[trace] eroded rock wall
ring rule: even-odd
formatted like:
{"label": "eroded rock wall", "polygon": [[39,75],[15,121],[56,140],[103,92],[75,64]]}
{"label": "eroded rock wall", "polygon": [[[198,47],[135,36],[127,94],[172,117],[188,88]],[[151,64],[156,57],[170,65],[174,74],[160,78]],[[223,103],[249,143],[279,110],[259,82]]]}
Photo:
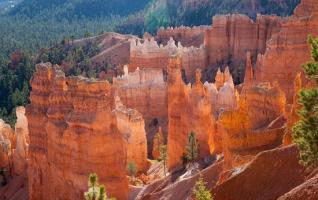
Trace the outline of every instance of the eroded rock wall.
{"label": "eroded rock wall", "polygon": [[182,164],[182,158],[185,154],[185,150],[187,143],[188,136],[192,130],[195,134],[199,145],[200,159],[210,155],[209,141],[213,136],[215,129],[215,121],[212,113],[211,104],[207,88],[201,83],[201,74],[200,70],[197,70],[196,75],[196,81],[192,86],[184,84],[181,77],[181,59],[178,57],[174,57],[170,59],[168,69],[168,117],[169,121],[168,126],[168,167],[172,169]]}
{"label": "eroded rock wall", "polygon": [[282,89],[286,94],[288,103],[291,103],[294,95],[294,90],[293,81],[298,72],[302,71],[301,65],[311,59],[309,46],[307,43],[307,38],[309,34],[314,35],[318,35],[318,3],[314,0],[303,0],[295,10],[294,16],[289,17],[281,20],[282,22],[280,31],[273,35],[272,34],[271,40],[267,42],[267,48],[264,55],[259,55],[257,59],[256,72],[256,79],[260,82],[268,81],[272,82],[276,80],[278,81]]}
{"label": "eroded rock wall", "polygon": [[208,66],[213,67],[225,66],[229,64],[231,68],[238,67],[241,63],[245,63],[246,56],[246,52],[250,51],[254,59],[256,58],[258,53],[264,53],[266,48],[266,43],[274,33],[278,31],[280,26],[280,18],[275,16],[266,16],[258,15],[256,21],[254,22],[248,17],[244,15],[232,14],[234,15],[221,15],[213,17],[213,24],[211,29],[206,30],[205,37],[205,45],[207,52],[208,61],[207,62]]}
{"label": "eroded rock wall", "polygon": [[155,38],[156,41],[161,44],[167,44],[171,37],[172,38],[177,42],[181,42],[181,44],[187,47],[193,46],[195,47],[199,47],[204,43],[204,39],[205,31],[211,27],[207,26],[187,27],[182,26],[174,28],[170,27],[166,28],[167,29],[161,28],[159,29]]}
{"label": "eroded rock wall", "polygon": [[167,131],[167,119],[168,113],[167,106],[168,108],[167,95],[167,84],[164,80],[163,70],[159,69],[154,69],[148,68],[137,70],[131,73],[128,73],[128,69],[125,66],[125,73],[123,76],[119,77],[113,79],[113,88],[117,96],[119,96],[121,100],[126,107],[134,109],[141,113],[143,118],[145,121],[145,129],[147,134],[148,148],[148,154],[150,158],[153,147],[152,149],[152,144],[154,135],[158,132],[159,126],[162,127],[163,134],[166,139]]}
{"label": "eroded rock wall", "polygon": [[136,110],[127,108],[123,104],[118,96],[117,96],[115,100],[115,109],[114,111],[116,115],[117,120],[117,124],[119,131],[123,136],[125,143],[127,151],[127,165],[130,163],[134,163],[138,172],[146,172],[149,167],[149,164],[147,158],[147,141],[145,129],[145,124],[142,115]]}
{"label": "eroded rock wall", "polygon": [[178,55],[181,57],[183,70],[184,70],[187,80],[191,81],[195,81],[195,70],[198,68],[203,69],[206,64],[206,56],[205,49],[202,45],[198,48],[194,47],[183,47],[180,42],[176,43],[171,37],[167,44],[168,45],[159,45],[153,38],[149,40],[146,39],[142,44],[138,39],[138,41],[132,40],[130,51],[130,57],[129,72],[133,72],[138,68],[142,69],[147,68],[156,68],[161,69],[166,71],[168,64],[170,56],[174,55]]}
{"label": "eroded rock wall", "polygon": [[243,87],[242,93],[240,95],[238,103],[238,109],[222,113],[219,119],[220,128],[222,131],[223,147],[225,154],[225,158],[227,166],[236,165],[231,163],[236,155],[254,155],[261,151],[272,148],[281,144],[284,131],[284,123],[286,100],[284,93],[281,90],[278,85],[271,86],[269,83],[265,83],[255,86],[249,86]]}
{"label": "eroded rock wall", "polygon": [[125,175],[126,163],[126,151],[123,139],[117,128],[116,119],[112,111],[114,101],[111,86],[107,81],[98,81],[90,80],[79,77],[74,77],[66,78],[62,72],[53,67],[49,63],[37,65],[35,73],[31,81],[32,90],[30,99],[31,103],[26,110],[29,126],[30,143],[29,152],[29,166],[28,170],[29,178],[29,199],[83,199],[83,191],[87,190],[87,178],[90,173],[95,172],[98,174],[100,183],[105,184],[107,191],[110,195],[123,200],[127,198],[128,188],[128,183]]}

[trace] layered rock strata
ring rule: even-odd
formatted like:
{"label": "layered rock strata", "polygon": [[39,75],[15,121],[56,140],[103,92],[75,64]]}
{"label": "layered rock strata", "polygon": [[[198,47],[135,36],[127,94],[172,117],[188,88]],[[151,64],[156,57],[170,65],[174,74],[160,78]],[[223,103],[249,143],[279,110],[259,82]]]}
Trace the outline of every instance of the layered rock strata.
{"label": "layered rock strata", "polygon": [[318,35],[318,3],[314,0],[302,0],[299,6],[295,10],[294,15],[285,19],[282,19],[281,28],[276,34],[272,35],[271,40],[267,42],[267,47],[266,52],[262,55],[258,55],[256,70],[256,79],[260,82],[277,80],[286,94],[288,103],[292,103],[294,92],[293,81],[298,72],[302,71],[301,66],[303,64],[310,59],[310,50],[307,41],[308,35]]}
{"label": "layered rock strata", "polygon": [[182,164],[182,157],[186,154],[185,150],[187,143],[188,136],[190,132],[194,132],[198,141],[199,146],[200,158],[203,158],[210,155],[209,141],[213,136],[215,129],[215,121],[212,114],[211,104],[207,89],[201,82],[201,72],[197,69],[196,76],[196,81],[192,86],[184,84],[181,77],[181,59],[177,57],[174,57],[170,59],[168,67],[168,115],[169,119],[168,128],[168,166],[170,170]]}
{"label": "layered rock strata", "polygon": [[203,69],[206,64],[206,55],[205,50],[201,45],[199,48],[193,47],[183,47],[180,42],[176,46],[176,43],[171,37],[166,46],[160,45],[152,38],[151,40],[146,40],[142,43],[138,40],[139,41],[132,40],[130,51],[130,58],[129,71],[132,72],[139,67],[140,69],[147,68],[157,68],[167,70],[168,62],[171,55],[177,54],[181,57],[182,63],[183,68],[186,76],[189,81],[193,81],[195,77],[195,69],[199,68]]}
{"label": "layered rock strata", "polygon": [[86,79],[79,77],[65,77],[64,73],[47,63],[36,65],[36,71],[31,81],[32,90],[30,98],[31,102],[26,109],[26,113],[29,124],[30,147],[29,148],[29,165],[28,169],[29,181],[29,199],[61,199],[65,200],[70,199],[83,199],[83,192],[87,190],[87,178],[90,173],[95,172],[98,174],[100,183],[105,185],[110,196],[114,196],[118,199],[126,199],[128,191],[128,182],[125,175],[126,163],[126,151],[123,137],[117,129],[116,118],[112,111],[114,104],[114,97],[112,93],[111,85],[106,81],[97,81]]}
{"label": "layered rock strata", "polygon": [[113,78],[113,89],[117,96],[119,96],[124,105],[128,107],[136,110],[141,113],[143,118],[145,121],[145,129],[147,134],[148,148],[148,156],[151,157],[153,137],[158,132],[159,126],[162,127],[163,134],[166,139],[167,131],[167,119],[168,113],[167,106],[168,108],[167,95],[167,84],[164,80],[163,70],[159,69],[151,69],[149,68],[137,70],[131,73],[128,73],[128,68],[124,66],[125,70],[124,76]]}
{"label": "layered rock strata", "polygon": [[205,31],[210,28],[212,27],[208,26],[199,26],[191,27],[180,26],[182,27],[171,28],[173,27],[164,28],[160,28],[158,31],[156,37],[155,35],[155,40],[159,42],[158,43],[166,45],[170,39],[171,38],[178,42],[181,42],[181,44],[187,47],[193,46],[195,47],[199,47],[204,43],[204,39]]}
{"label": "layered rock strata", "polygon": [[236,164],[231,163],[236,155],[252,155],[261,151],[272,148],[281,144],[284,131],[284,121],[286,101],[284,93],[281,90],[278,85],[270,86],[272,85],[264,83],[256,86],[249,86],[243,87],[243,90],[239,98],[238,107],[236,110],[229,111],[222,113],[219,119],[219,122],[221,126],[224,152],[227,166],[231,168],[231,166]]}
{"label": "layered rock strata", "polygon": [[117,121],[118,131],[122,134],[125,141],[127,153],[127,165],[130,163],[134,163],[138,172],[144,172],[148,170],[149,164],[147,158],[147,141],[145,129],[145,124],[142,115],[138,111],[131,109],[127,108],[121,102],[119,97],[116,97],[115,102],[115,109],[114,111],[116,115]]}
{"label": "layered rock strata", "polygon": [[254,59],[256,59],[258,53],[264,53],[266,48],[266,44],[273,34],[278,31],[280,24],[280,18],[275,16],[266,16],[258,15],[256,20],[254,23],[248,16],[235,14],[233,15],[225,15],[215,16],[213,19],[213,24],[211,29],[206,30],[204,43],[207,51],[208,65],[212,67],[225,66],[230,63],[231,68],[238,66],[242,63],[245,63],[246,56],[246,52],[250,51]]}
{"label": "layered rock strata", "polygon": [[16,147],[13,154],[14,171],[16,173],[14,174],[26,176],[27,172],[27,164],[28,152],[29,140],[28,123],[27,119],[25,115],[25,108],[23,107],[17,107],[16,110],[17,121],[15,125],[15,126]]}

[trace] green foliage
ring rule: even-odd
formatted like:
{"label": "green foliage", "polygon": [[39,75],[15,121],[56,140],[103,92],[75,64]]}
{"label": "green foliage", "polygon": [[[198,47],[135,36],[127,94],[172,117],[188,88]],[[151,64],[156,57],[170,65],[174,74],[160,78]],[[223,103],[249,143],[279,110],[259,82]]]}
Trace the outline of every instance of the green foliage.
{"label": "green foliage", "polygon": [[191,132],[188,137],[188,142],[186,148],[186,155],[187,161],[191,162],[190,163],[195,161],[198,156],[198,146],[196,137],[194,132]]}
{"label": "green foliage", "polygon": [[128,175],[132,177],[135,177],[137,173],[137,167],[135,163],[136,162],[129,162],[127,166]]}
{"label": "green foliage", "polygon": [[95,173],[93,173],[89,175],[88,187],[89,187],[88,191],[84,193],[84,196],[86,200],[117,200],[114,198],[109,198],[107,197],[105,188],[103,185],[99,185],[98,180],[97,174]]}
{"label": "green foliage", "polygon": [[195,194],[195,199],[198,200],[213,200],[212,194],[211,193],[206,187],[206,181],[205,183],[202,177],[199,177],[201,178],[197,181],[193,190],[194,196]]}
{"label": "green foliage", "polygon": [[159,149],[160,157],[159,155],[159,160],[161,160],[163,164],[164,170],[164,174],[166,177],[166,168],[168,156],[167,145],[161,145]]}
{"label": "green foliage", "polygon": [[306,89],[301,90],[299,103],[302,105],[302,109],[299,112],[300,119],[293,128],[293,140],[298,146],[300,150],[300,160],[303,165],[308,166],[318,166],[318,37],[316,38],[309,37],[308,41],[311,47],[312,60],[303,66],[304,71],[308,79],[313,82],[313,87]]}
{"label": "green foliage", "polygon": [[30,88],[29,81],[31,78],[34,71],[33,63],[30,51],[20,51],[13,54],[11,61],[0,56],[0,96],[3,98],[0,98],[0,118],[4,119],[8,123],[13,127],[15,123],[16,118],[15,113],[15,108],[18,106],[25,106],[29,102],[29,98]]}

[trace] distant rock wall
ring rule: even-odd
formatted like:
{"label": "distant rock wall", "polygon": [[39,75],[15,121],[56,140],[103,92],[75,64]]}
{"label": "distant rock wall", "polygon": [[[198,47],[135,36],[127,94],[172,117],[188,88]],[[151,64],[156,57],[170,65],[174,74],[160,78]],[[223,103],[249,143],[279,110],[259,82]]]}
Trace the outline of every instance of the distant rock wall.
{"label": "distant rock wall", "polygon": [[267,47],[266,52],[262,55],[258,55],[256,67],[256,78],[258,82],[270,81],[268,82],[278,81],[286,95],[288,103],[292,103],[294,91],[293,81],[298,72],[302,71],[301,65],[311,59],[309,46],[307,43],[307,38],[309,34],[314,35],[318,35],[318,3],[314,0],[303,0],[299,6],[295,10],[295,14],[292,16],[285,19],[282,19],[281,28],[277,33],[272,36],[270,41],[267,42]]}
{"label": "distant rock wall", "polygon": [[160,44],[164,44],[165,46],[172,37],[176,42],[181,42],[182,45],[186,47],[194,46],[195,47],[199,47],[204,43],[204,39],[205,31],[210,28],[212,27],[208,26],[204,26],[186,27],[182,26],[180,27],[174,27],[176,28],[169,27],[165,29],[166,28],[160,28],[158,31],[156,37],[155,35],[155,40]]}
{"label": "distant rock wall", "polygon": [[249,51],[253,54],[254,61],[259,53],[264,53],[266,48],[266,44],[273,34],[279,30],[280,24],[280,18],[275,16],[266,16],[258,15],[256,21],[254,22],[248,17],[244,15],[232,14],[234,15],[221,15],[213,17],[213,24],[211,29],[206,30],[204,45],[207,51],[207,65],[210,67],[216,67],[230,65],[231,69],[245,63],[246,56],[246,52]]}
{"label": "distant rock wall", "polygon": [[202,46],[198,48],[194,47],[183,47],[180,41],[176,46],[176,43],[171,37],[166,46],[160,45],[152,38],[151,40],[146,40],[142,43],[138,40],[139,41],[132,40],[130,51],[130,58],[129,71],[132,72],[139,67],[140,69],[147,68],[158,68],[163,70],[167,70],[168,63],[170,56],[175,55],[179,55],[181,58],[186,77],[190,81],[194,81],[195,77],[195,69],[199,68],[202,69],[205,67],[206,61],[206,57],[205,50]]}

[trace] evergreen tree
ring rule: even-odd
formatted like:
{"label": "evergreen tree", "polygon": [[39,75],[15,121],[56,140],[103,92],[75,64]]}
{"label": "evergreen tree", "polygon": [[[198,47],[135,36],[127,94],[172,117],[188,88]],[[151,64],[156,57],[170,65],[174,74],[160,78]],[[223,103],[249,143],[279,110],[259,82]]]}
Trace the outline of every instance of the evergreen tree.
{"label": "evergreen tree", "polygon": [[193,190],[194,196],[195,194],[195,199],[198,200],[213,200],[212,194],[211,193],[206,187],[206,181],[205,183],[202,177],[199,177],[201,178],[197,181]]}
{"label": "evergreen tree", "polygon": [[159,149],[160,155],[159,159],[161,160],[164,168],[164,174],[166,177],[166,168],[168,156],[167,149],[167,145],[161,145]]}
{"label": "evergreen tree", "polygon": [[127,167],[128,175],[131,177],[133,182],[135,181],[135,179],[137,172],[137,168],[135,162],[129,162]]}
{"label": "evergreen tree", "polygon": [[318,166],[318,37],[313,39],[310,35],[308,41],[311,47],[312,60],[302,66],[307,77],[312,83],[312,87],[305,89],[301,90],[299,103],[302,105],[302,109],[299,112],[300,119],[293,128],[293,138],[294,142],[298,145],[300,152],[300,160],[303,165],[308,166]]}
{"label": "evergreen tree", "polygon": [[188,137],[188,143],[186,147],[186,157],[189,162],[192,163],[195,161],[198,156],[198,146],[196,137],[194,132],[191,132]]}
{"label": "evergreen tree", "polygon": [[92,173],[91,175],[90,173],[88,185],[89,187],[88,191],[84,193],[85,199],[88,200],[117,200],[114,198],[109,198],[107,197],[105,188],[103,185],[99,185],[98,180],[97,174],[96,173]]}

